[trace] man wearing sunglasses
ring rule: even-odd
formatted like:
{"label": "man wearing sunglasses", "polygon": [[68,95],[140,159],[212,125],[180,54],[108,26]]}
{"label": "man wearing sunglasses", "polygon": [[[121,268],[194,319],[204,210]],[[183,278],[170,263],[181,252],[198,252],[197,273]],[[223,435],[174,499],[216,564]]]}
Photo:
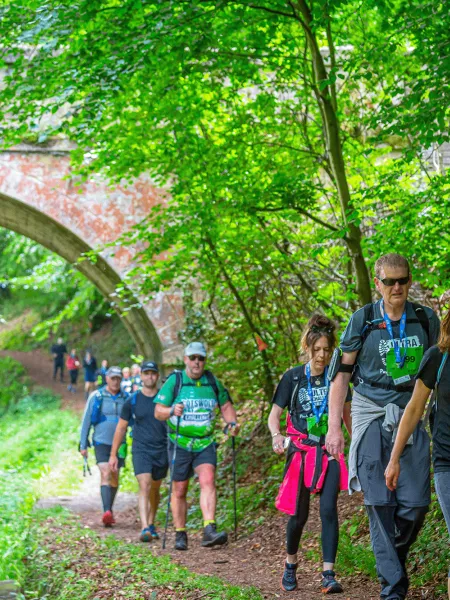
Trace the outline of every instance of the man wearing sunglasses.
{"label": "man wearing sunglasses", "polygon": [[[176,457],[172,475],[173,480],[172,509],[176,535],[175,549],[180,550],[188,550],[186,528],[187,506],[186,497],[190,478],[196,473],[199,479],[200,489],[200,502],[204,523],[202,546],[209,547],[226,543],[227,533],[217,531],[215,521],[216,499],[215,473],[217,460],[214,433],[215,409],[219,407],[225,422],[230,425],[229,430],[230,435],[235,436],[238,431],[236,412],[228,392],[221,383],[210,372],[205,370],[206,356],[205,346],[199,342],[192,342],[185,349],[184,356],[185,370],[171,375],[161,389],[156,399],[155,417],[160,420],[168,420],[169,432],[169,458],[171,464],[175,445],[177,444]],[[179,419],[179,427],[177,436],[177,423]]]}
{"label": "man wearing sunglasses", "polygon": [[399,254],[388,254],[379,258],[375,265],[375,285],[382,298],[375,303],[365,306],[352,315],[340,341],[340,364],[333,373],[329,401],[329,427],[326,442],[327,450],[335,456],[344,450],[344,441],[341,428],[341,419],[348,384],[352,379],[354,387],[352,405],[352,439],[349,456],[349,493],[362,490],[369,518],[372,547],[375,555],[382,600],[404,600],[408,590],[406,563],[409,548],[415,540],[423,523],[430,501],[430,464],[428,436],[419,425],[401,457],[402,469],[397,489],[393,493],[386,487],[384,473],[387,466],[401,415],[411,397],[415,375],[418,371],[424,351],[437,342],[440,321],[431,309],[407,301],[411,278],[408,261]]}

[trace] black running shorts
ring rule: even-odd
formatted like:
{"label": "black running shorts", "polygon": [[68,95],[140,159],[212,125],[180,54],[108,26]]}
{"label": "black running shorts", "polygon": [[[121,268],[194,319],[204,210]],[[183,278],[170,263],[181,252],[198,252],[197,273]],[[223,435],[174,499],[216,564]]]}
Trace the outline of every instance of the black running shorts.
{"label": "black running shorts", "polygon": [[[177,447],[173,477],[173,481],[186,481],[194,475],[194,470],[199,466],[203,464],[210,464],[216,467],[217,463],[217,444],[214,442],[202,451],[198,452],[192,452],[179,447]],[[171,467],[172,465],[172,461],[174,445],[169,439],[169,461]]]}
{"label": "black running shorts", "polygon": [[[96,459],[97,464],[102,463],[108,463],[109,461],[112,446],[104,444],[99,444],[94,446],[95,453]],[[118,467],[121,468],[125,465],[125,459],[119,457],[118,462]]]}
{"label": "black running shorts", "polygon": [[166,477],[168,470],[168,458],[167,449],[165,448],[161,451],[137,449],[133,449],[132,456],[134,471],[136,476],[142,474],[147,473],[151,474],[153,480],[158,481]]}

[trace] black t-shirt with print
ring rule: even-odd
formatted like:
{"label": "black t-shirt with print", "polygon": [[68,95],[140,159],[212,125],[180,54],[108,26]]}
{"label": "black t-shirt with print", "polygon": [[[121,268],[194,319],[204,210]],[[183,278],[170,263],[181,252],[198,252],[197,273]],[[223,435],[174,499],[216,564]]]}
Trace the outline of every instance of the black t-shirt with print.
{"label": "black t-shirt with print", "polygon": [[[432,435],[433,439],[433,447],[432,454],[435,471],[450,471],[450,358],[449,356],[442,371],[437,393],[437,401],[435,405],[435,410]],[[433,346],[425,352],[417,376],[430,389],[434,389],[436,382],[443,355],[437,346]]]}
{"label": "black t-shirt with print", "polygon": [[[291,369],[284,374],[276,389],[272,402],[281,408],[288,408],[294,428],[303,433],[307,434],[307,418],[314,416],[314,414],[308,393],[308,381],[305,372],[305,366],[301,365]],[[311,383],[314,402],[317,409],[320,409],[323,400],[327,392],[327,383],[325,380],[325,372],[318,376],[311,376]],[[350,388],[346,398],[346,402],[351,401]],[[326,415],[328,412],[328,405],[325,410]],[[295,398],[293,396],[295,390]]]}

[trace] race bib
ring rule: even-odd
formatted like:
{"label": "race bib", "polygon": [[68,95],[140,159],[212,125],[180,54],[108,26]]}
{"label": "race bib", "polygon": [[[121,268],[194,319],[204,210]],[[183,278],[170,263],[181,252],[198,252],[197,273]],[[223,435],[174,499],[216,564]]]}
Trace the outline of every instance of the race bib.
{"label": "race bib", "polygon": [[308,435],[312,437],[320,438],[322,435],[326,435],[328,428],[328,414],[323,414],[320,419],[318,424],[315,416],[309,417],[307,419],[307,427]]}
{"label": "race bib", "polygon": [[[423,346],[416,347],[406,347],[406,355],[404,364],[402,368],[399,367],[396,362],[395,352],[393,348],[389,350],[386,356],[386,369],[389,376],[391,376],[395,385],[399,385],[408,382],[417,374],[423,355]],[[402,357],[404,350],[402,347]]]}

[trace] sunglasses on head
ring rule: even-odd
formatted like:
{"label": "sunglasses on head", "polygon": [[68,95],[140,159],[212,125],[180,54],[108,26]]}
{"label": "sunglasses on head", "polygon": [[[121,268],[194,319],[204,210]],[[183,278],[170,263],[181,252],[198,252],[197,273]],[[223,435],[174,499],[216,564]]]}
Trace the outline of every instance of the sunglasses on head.
{"label": "sunglasses on head", "polygon": [[192,356],[188,356],[189,360],[193,362],[193,361],[197,360],[200,362],[204,362],[206,358],[206,357],[198,355],[190,355]]}
{"label": "sunglasses on head", "polygon": [[385,286],[390,287],[394,286],[397,282],[400,285],[406,285],[409,281],[409,274],[408,276],[400,278],[390,278],[388,277],[380,280]]}
{"label": "sunglasses on head", "polygon": [[327,333],[329,334],[333,332],[333,328],[331,327],[321,327],[316,325],[312,325],[310,329],[311,332],[318,333]]}

